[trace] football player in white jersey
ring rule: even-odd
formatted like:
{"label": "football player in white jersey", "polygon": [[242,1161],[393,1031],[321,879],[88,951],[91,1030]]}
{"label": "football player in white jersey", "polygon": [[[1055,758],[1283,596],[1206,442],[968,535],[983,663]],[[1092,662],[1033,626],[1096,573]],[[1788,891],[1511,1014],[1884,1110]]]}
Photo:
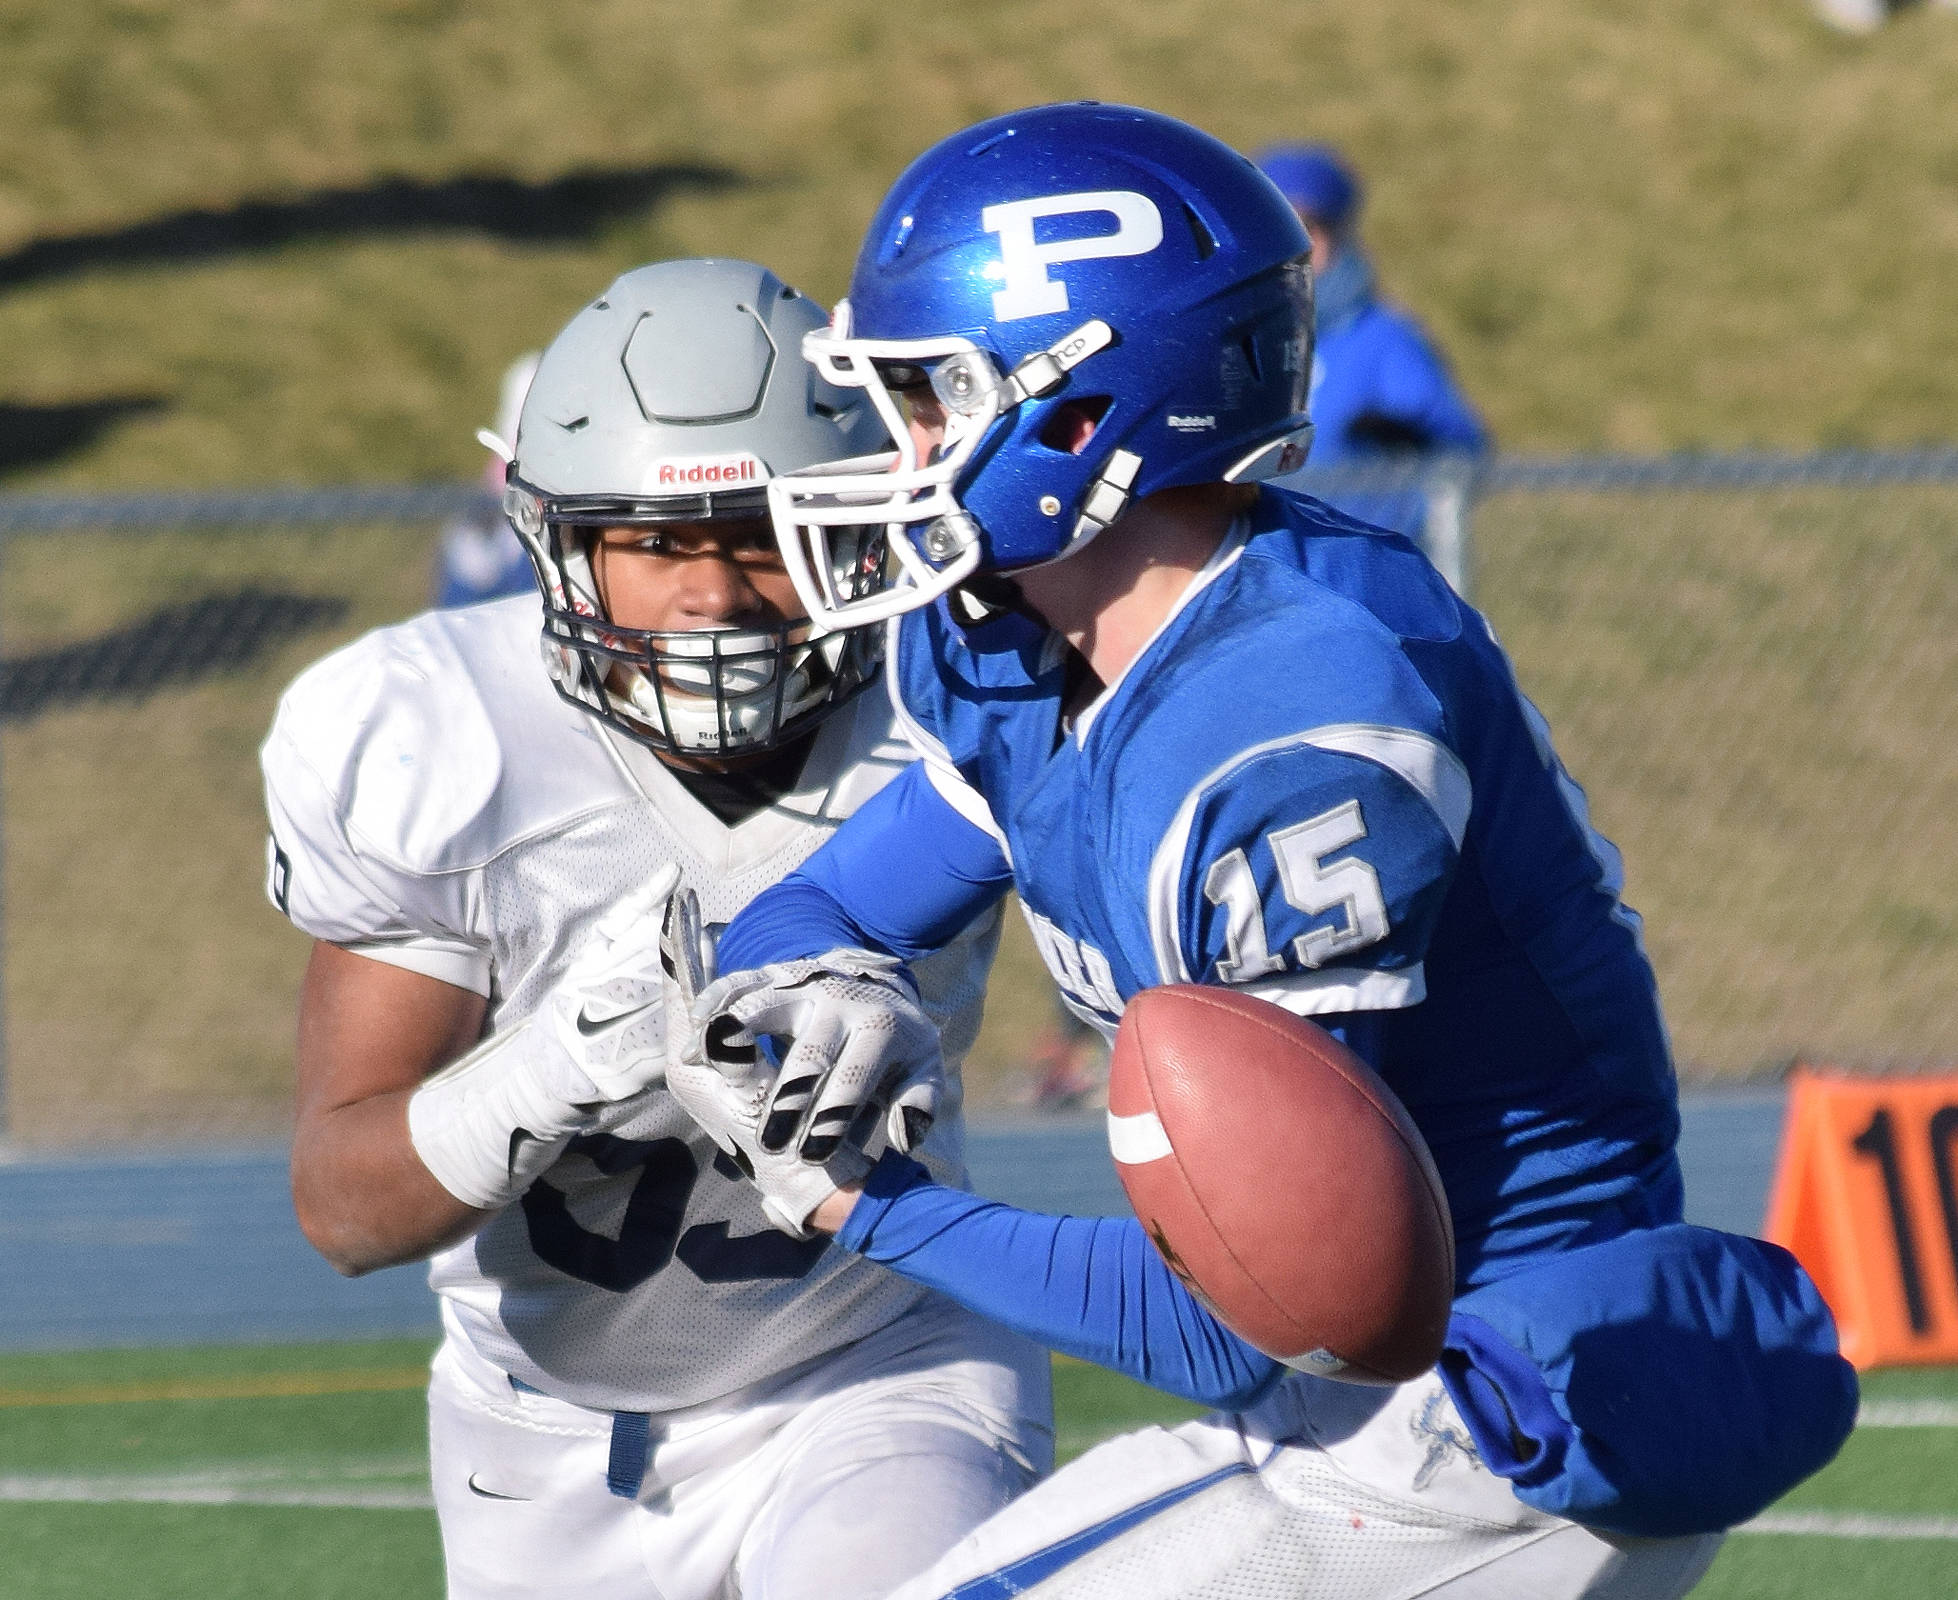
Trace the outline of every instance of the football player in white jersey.
{"label": "football player in white jersey", "polygon": [[[657,939],[663,901],[683,882],[717,922],[798,864],[906,764],[868,634],[819,631],[806,622],[771,535],[763,486],[772,475],[881,446],[884,432],[860,397],[813,376],[799,346],[823,313],[764,269],[735,261],[679,261],[630,271],[571,320],[543,357],[514,442],[505,498],[543,592],[421,617],[368,635],[313,666],[289,688],[264,748],[273,900],[315,943],[300,1001],[293,1195],[308,1239],[347,1274],[429,1256],[445,1332],[430,1385],[432,1470],[452,1596],[645,1596],[652,1600],[847,1600],[886,1594],[1029,1484],[1052,1460],[1045,1353],[937,1296],[854,1258],[764,1205],[666,1092]],[[921,1028],[941,1027],[949,1067],[972,1040],[998,923],[988,914],[915,971],[862,974]],[[941,1094],[930,1080],[885,1086],[889,1141],[962,1181],[956,1073]],[[862,1157],[830,1135],[801,1146],[852,1171]],[[866,544],[847,559],[866,572],[880,552]]]}

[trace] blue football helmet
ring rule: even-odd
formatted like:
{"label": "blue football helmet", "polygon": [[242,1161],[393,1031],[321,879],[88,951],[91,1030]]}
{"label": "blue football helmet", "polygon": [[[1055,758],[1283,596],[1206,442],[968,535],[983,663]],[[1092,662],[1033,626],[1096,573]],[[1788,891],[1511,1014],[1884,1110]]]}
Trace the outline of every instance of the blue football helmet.
{"label": "blue football helmet", "polygon": [[[775,478],[767,487],[778,539],[812,619],[832,628],[872,623],[928,603],[982,573],[1007,573],[1058,559],[1080,548],[1136,499],[1175,485],[1254,481],[1297,469],[1305,458],[1312,317],[1308,238],[1294,210],[1249,160],[1188,124],[1149,110],[1085,102],[1034,108],[981,123],[932,147],[901,176],[872,222],[832,326],[808,334],[803,349],[824,380],[867,392],[898,444],[897,454],[833,462]],[[885,524],[890,558],[881,585],[841,588],[834,545],[858,539],[865,524]],[[946,421],[943,442],[922,461],[905,422],[905,396],[928,386]]]}

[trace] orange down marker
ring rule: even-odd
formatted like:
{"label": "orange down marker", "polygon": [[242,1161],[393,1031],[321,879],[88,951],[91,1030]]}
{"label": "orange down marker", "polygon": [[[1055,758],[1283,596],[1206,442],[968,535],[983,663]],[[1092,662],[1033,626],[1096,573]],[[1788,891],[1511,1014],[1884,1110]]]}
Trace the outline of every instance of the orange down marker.
{"label": "orange down marker", "polygon": [[1853,1078],[1800,1067],[1794,1074],[1764,1236],[1794,1253],[1815,1280],[1838,1321],[1843,1353],[1859,1370],[1886,1365],[1958,1362],[1958,1077]]}

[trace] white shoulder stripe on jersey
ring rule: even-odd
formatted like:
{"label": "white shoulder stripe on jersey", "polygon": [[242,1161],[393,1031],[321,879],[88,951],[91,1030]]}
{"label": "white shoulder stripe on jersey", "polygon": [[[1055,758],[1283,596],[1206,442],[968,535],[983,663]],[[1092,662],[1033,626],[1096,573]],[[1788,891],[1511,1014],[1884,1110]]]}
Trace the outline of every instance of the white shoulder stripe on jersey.
{"label": "white shoulder stripe on jersey", "polygon": [[893,617],[886,625],[885,667],[888,697],[898,726],[924,764],[926,774],[934,789],[962,816],[993,838],[1011,865],[1010,850],[985,798],[960,775],[946,746],[922,726],[905,705],[898,670],[898,630],[903,617]]}
{"label": "white shoulder stripe on jersey", "polygon": [[1319,748],[1356,755],[1391,769],[1424,797],[1446,829],[1457,851],[1461,847],[1471,811],[1472,787],[1467,769],[1454,752],[1427,735],[1397,727],[1358,723],[1323,727],[1307,733],[1304,739]]}
{"label": "white shoulder stripe on jersey", "polygon": [[1111,1111],[1107,1116],[1107,1135],[1111,1157],[1121,1165],[1141,1165],[1172,1154],[1172,1147],[1158,1115],[1152,1110],[1131,1116],[1119,1116]]}
{"label": "white shoulder stripe on jersey", "polygon": [[899,627],[903,620],[902,616],[891,618],[886,625],[885,656],[885,669],[887,696],[899,728],[921,757],[952,766],[950,754],[945,745],[922,726],[905,704],[899,670]]}
{"label": "white shoulder stripe on jersey", "polygon": [[[1415,730],[1370,724],[1332,724],[1262,742],[1223,761],[1189,790],[1157,847],[1151,862],[1147,890],[1151,941],[1161,983],[1194,982],[1182,954],[1180,932],[1180,880],[1195,812],[1205,794],[1235,771],[1263,757],[1289,749],[1313,747],[1359,756],[1391,770],[1427,801],[1459,850],[1473,803],[1468,771],[1454,754],[1429,736]],[[1410,1006],[1422,996],[1399,1002]],[[1327,1005],[1326,1010],[1358,1008]]]}
{"label": "white shoulder stripe on jersey", "polygon": [[985,798],[948,762],[925,755],[921,760],[927,779],[931,785],[959,814],[991,837],[1010,861],[1010,850]]}
{"label": "white shoulder stripe on jersey", "polygon": [[1418,963],[1408,968],[1394,971],[1336,968],[1279,976],[1231,986],[1235,990],[1272,1003],[1297,1016],[1308,1017],[1357,1011],[1402,1009],[1419,1003],[1426,998],[1424,966]]}
{"label": "white shoulder stripe on jersey", "polygon": [[1548,721],[1538,707],[1517,689],[1517,695],[1526,723],[1543,765],[1552,773],[1560,797],[1575,827],[1582,835],[1599,870],[1598,887],[1614,901],[1610,916],[1630,932],[1641,956],[1647,958],[1641,916],[1622,900],[1625,885],[1623,860],[1618,848],[1595,828],[1590,816],[1588,799],[1582,787],[1567,773],[1553,747]]}

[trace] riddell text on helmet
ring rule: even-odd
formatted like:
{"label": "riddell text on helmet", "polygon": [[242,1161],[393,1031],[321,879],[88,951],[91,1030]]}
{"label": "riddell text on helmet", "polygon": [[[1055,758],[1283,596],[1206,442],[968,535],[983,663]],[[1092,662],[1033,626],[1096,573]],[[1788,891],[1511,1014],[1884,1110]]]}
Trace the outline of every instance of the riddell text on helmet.
{"label": "riddell text on helmet", "polygon": [[661,489],[697,485],[720,486],[760,483],[771,477],[768,468],[758,457],[747,453],[725,455],[665,459],[656,464],[655,483]]}

